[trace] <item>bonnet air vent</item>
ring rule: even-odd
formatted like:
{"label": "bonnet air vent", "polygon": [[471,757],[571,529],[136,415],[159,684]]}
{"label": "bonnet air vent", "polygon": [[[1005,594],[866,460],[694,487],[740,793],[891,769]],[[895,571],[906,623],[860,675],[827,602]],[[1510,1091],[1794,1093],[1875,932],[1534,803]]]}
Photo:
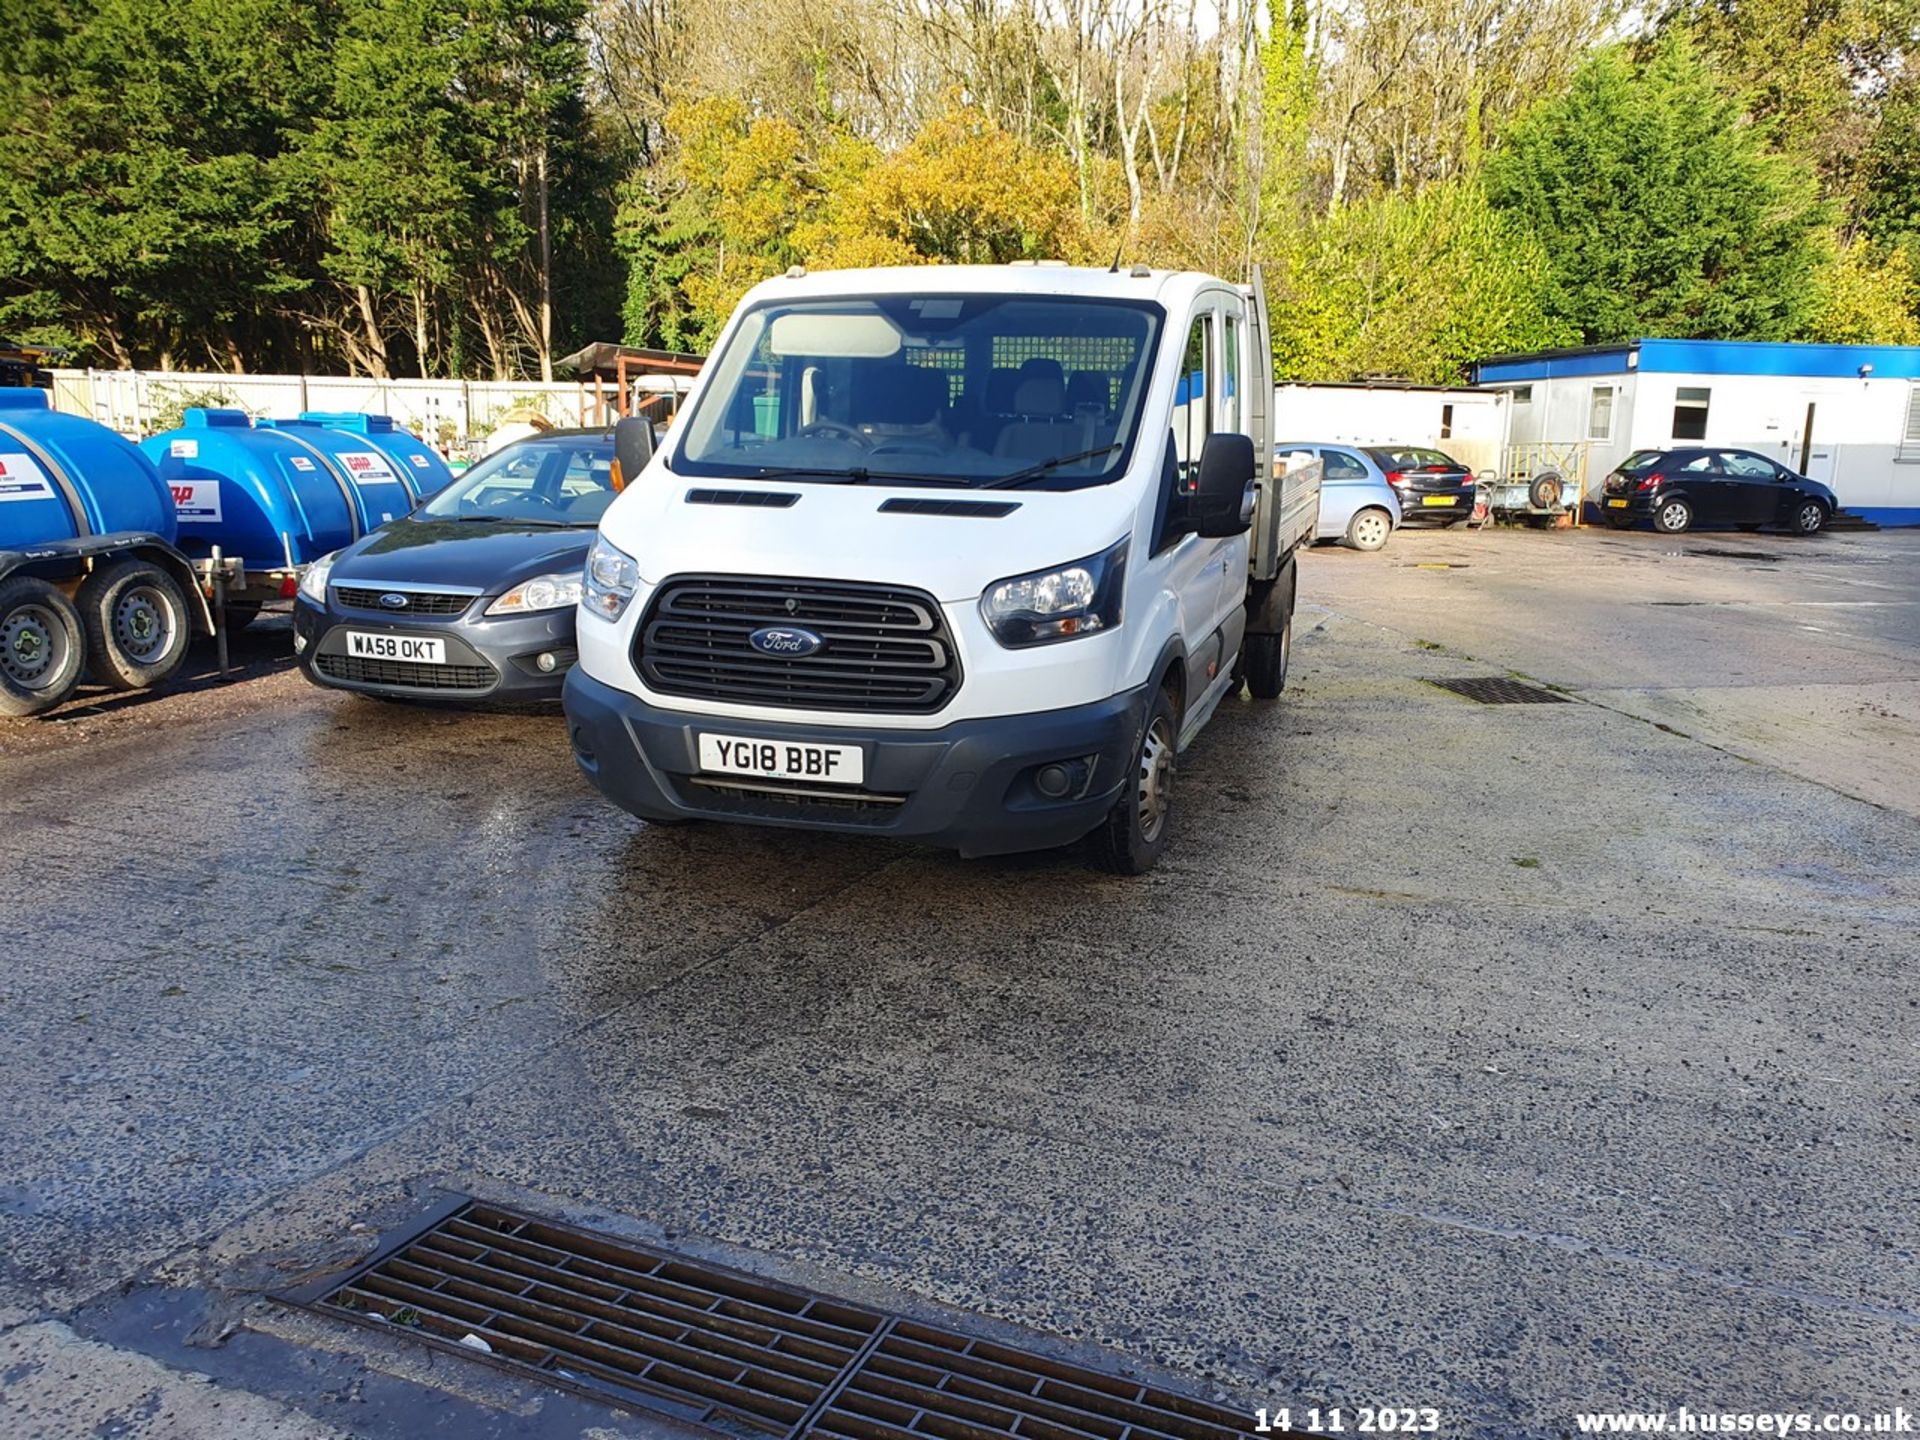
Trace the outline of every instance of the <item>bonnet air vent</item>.
{"label": "bonnet air vent", "polygon": [[695,504],[773,508],[786,508],[795,504],[800,497],[797,493],[724,490],[705,488],[693,488],[685,494],[686,503]]}
{"label": "bonnet air vent", "polygon": [[879,508],[880,512],[980,518],[1000,518],[1012,513],[1020,507],[1017,502],[998,502],[939,499],[895,498],[883,502]]}

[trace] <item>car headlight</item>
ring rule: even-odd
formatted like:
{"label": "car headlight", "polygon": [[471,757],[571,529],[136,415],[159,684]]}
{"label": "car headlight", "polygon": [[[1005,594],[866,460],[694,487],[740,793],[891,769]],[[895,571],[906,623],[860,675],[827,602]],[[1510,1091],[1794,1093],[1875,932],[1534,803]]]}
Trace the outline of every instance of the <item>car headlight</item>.
{"label": "car headlight", "polygon": [[1101,554],[1047,570],[1001,580],[988,587],[979,603],[984,621],[1002,646],[1013,648],[1042,644],[1102,632],[1119,625],[1128,545],[1125,538]]}
{"label": "car headlight", "polygon": [[329,575],[339,552],[335,551],[327,554],[311,562],[301,574],[298,588],[301,595],[310,600],[324,606]]}
{"label": "car headlight", "polygon": [[492,602],[483,613],[488,616],[521,614],[578,605],[583,589],[581,572],[568,571],[535,577],[515,586]]}
{"label": "car headlight", "polygon": [[584,608],[608,621],[617,620],[631,601],[639,580],[636,562],[601,536],[597,536],[586,560],[581,602]]}

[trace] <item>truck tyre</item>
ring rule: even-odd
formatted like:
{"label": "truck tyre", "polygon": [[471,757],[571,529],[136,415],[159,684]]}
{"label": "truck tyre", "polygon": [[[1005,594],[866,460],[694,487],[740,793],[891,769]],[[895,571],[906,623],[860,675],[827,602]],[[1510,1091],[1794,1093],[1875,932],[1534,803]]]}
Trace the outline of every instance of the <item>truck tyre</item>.
{"label": "truck tyre", "polygon": [[1387,511],[1376,507],[1369,507],[1358,512],[1351,518],[1344,537],[1346,544],[1359,551],[1376,552],[1385,546],[1392,532],[1392,521]]}
{"label": "truck tyre", "polygon": [[62,592],[44,580],[22,576],[0,584],[0,716],[23,717],[41,713],[63,703],[77,685],[85,668],[86,632],[75,607]]}
{"label": "truck tyre", "polygon": [[136,559],[127,559],[97,569],[81,586],[77,602],[87,633],[88,668],[94,679],[108,688],[125,691],[157,685],[171,677],[184,661],[190,638],[190,619],[186,601],[175,581],[158,566]]}
{"label": "truck tyre", "polygon": [[1137,746],[1131,780],[1093,836],[1096,857],[1101,867],[1116,874],[1139,875],[1151,870],[1165,851],[1170,833],[1172,796],[1179,722],[1171,694],[1163,687],[1155,690]]}
{"label": "truck tyre", "polygon": [[1255,700],[1273,700],[1282,693],[1286,685],[1290,666],[1291,630],[1297,592],[1297,568],[1290,567],[1287,583],[1288,589],[1279,629],[1273,633],[1250,633],[1244,638],[1242,669],[1248,693]]}

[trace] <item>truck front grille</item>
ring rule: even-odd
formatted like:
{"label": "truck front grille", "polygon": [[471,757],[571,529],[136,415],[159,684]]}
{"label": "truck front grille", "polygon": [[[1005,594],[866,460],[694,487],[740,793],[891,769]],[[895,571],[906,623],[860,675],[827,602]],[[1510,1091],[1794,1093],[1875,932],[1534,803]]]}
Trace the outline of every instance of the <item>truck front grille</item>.
{"label": "truck front grille", "polygon": [[[958,688],[961,676],[957,656],[939,604],[924,592],[894,587],[757,577],[683,576],[666,581],[653,598],[635,637],[634,663],[648,686],[660,694],[783,708],[927,714],[941,708]],[[822,648],[805,656],[765,655],[749,642],[756,630],[799,627],[822,638]]]}

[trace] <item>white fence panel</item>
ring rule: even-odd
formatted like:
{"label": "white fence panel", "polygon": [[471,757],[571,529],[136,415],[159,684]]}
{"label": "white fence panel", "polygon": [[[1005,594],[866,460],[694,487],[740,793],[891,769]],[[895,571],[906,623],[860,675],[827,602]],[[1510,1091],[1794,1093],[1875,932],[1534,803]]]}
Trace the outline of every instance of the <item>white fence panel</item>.
{"label": "white fence panel", "polygon": [[175,425],[184,406],[200,404],[239,408],[256,418],[291,418],[304,411],[386,413],[432,445],[448,451],[459,450],[489,434],[509,410],[534,408],[561,427],[604,423],[615,415],[614,389],[607,385],[502,381],[388,380],[355,377],[58,369],[52,372],[54,409],[91,418],[135,440]]}

